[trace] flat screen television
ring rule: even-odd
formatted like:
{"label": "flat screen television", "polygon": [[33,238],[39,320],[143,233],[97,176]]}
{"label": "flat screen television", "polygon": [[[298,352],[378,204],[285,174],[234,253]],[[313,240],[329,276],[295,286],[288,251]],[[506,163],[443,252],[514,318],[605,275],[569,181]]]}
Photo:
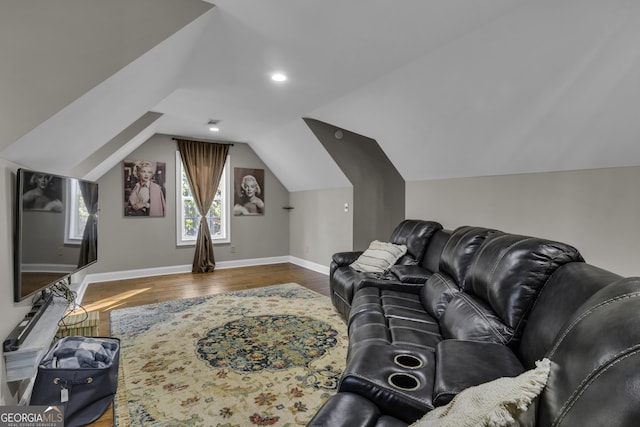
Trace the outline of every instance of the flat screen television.
{"label": "flat screen television", "polygon": [[73,274],[97,261],[98,223],[98,186],[95,182],[20,168],[17,172],[16,204],[14,235],[14,301],[19,302],[40,293],[44,296],[49,287],[68,278]]}

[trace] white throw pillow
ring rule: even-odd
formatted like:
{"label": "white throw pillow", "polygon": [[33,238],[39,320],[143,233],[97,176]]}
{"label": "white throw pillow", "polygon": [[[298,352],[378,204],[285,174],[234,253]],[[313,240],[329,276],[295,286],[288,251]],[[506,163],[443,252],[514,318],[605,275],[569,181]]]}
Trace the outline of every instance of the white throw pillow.
{"label": "white throw pillow", "polygon": [[350,265],[351,268],[357,271],[364,272],[383,272],[391,266],[395,264],[395,262],[407,252],[407,248],[406,245],[400,245],[374,240],[364,252],[359,256],[357,260]]}
{"label": "white throw pillow", "polygon": [[525,372],[516,377],[506,377],[463,390],[447,405],[436,408],[411,425],[411,427],[443,427],[488,426],[495,427],[520,425],[516,420],[528,407],[544,388],[547,381],[550,369],[550,360],[545,358],[541,361],[536,362],[536,368]]}

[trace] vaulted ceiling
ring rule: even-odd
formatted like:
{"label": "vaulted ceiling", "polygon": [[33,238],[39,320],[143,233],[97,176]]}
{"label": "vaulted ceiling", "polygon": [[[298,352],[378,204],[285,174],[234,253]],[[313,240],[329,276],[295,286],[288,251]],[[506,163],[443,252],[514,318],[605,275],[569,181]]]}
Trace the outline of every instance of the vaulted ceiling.
{"label": "vaulted ceiling", "polygon": [[[12,0],[0,6],[0,157],[28,167],[64,174],[77,173],[96,178],[155,133],[247,142],[290,191],[347,186],[349,182],[305,124],[303,118],[317,119],[377,140],[406,181],[416,180],[640,165],[640,3],[635,0],[405,0],[393,3],[374,0],[219,0],[215,5],[197,0],[67,0]],[[273,71],[287,72],[288,81],[276,84],[268,78]],[[212,135],[206,124],[210,118],[220,120],[220,132]]]}

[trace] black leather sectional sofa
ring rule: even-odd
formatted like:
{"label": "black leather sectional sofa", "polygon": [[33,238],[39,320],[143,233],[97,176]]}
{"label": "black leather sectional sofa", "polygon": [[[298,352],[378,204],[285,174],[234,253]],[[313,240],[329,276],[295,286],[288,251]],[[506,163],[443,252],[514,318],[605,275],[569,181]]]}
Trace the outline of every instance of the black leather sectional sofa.
{"label": "black leather sectional sofa", "polygon": [[532,426],[640,426],[640,278],[624,278],[585,262],[576,248],[560,242],[466,225],[450,231],[433,221],[404,220],[393,233],[389,242],[407,245],[407,254],[384,273],[361,273],[348,267],[362,252],[335,253],[330,269],[330,282],[333,304],[349,326],[349,351],[338,393],[326,402],[309,424],[313,426],[407,426],[435,407],[445,405],[461,390],[502,377],[514,377],[534,367],[537,360],[548,358],[552,364],[546,387],[526,414]]}

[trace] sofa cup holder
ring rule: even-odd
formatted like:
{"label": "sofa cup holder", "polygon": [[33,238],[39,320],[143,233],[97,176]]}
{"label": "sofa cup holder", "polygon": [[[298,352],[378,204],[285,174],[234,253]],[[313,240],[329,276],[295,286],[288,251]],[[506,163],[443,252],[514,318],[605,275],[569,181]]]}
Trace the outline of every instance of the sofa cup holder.
{"label": "sofa cup holder", "polygon": [[419,379],[413,375],[405,373],[394,373],[388,376],[388,382],[391,386],[404,391],[414,391],[418,389],[421,384]]}
{"label": "sofa cup holder", "polygon": [[394,363],[399,366],[404,368],[411,369],[418,369],[424,366],[423,361],[419,358],[410,354],[399,354],[394,357]]}

